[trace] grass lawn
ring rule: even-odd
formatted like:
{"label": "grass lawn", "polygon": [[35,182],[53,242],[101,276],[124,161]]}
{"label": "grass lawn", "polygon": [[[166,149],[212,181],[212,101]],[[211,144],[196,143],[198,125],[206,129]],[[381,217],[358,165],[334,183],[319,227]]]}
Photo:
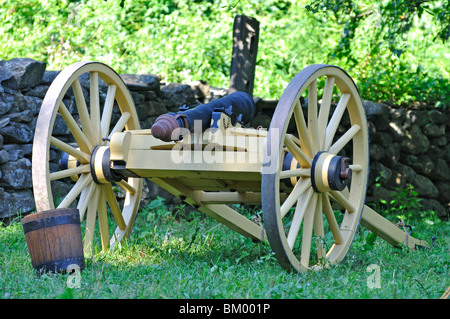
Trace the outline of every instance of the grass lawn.
{"label": "grass lawn", "polygon": [[81,272],[81,277],[65,274],[45,274],[38,278],[32,267],[20,220],[0,229],[0,299],[39,299],[78,298],[82,299],[115,298],[140,299],[186,298],[193,299],[230,298],[279,299],[283,298],[336,299],[370,299],[374,298],[423,299],[439,299],[450,284],[448,269],[450,228],[448,222],[436,222],[432,225],[422,222],[414,225],[414,235],[430,242],[432,236],[436,237],[436,248],[411,251],[405,248],[394,248],[378,237],[372,244],[370,232],[361,227],[345,259],[338,265],[325,270],[302,273],[290,273],[281,268],[274,257],[267,242],[256,244],[200,213],[192,213],[187,216],[143,208],[138,215],[131,238],[111,252],[96,255],[86,259],[86,269]]}

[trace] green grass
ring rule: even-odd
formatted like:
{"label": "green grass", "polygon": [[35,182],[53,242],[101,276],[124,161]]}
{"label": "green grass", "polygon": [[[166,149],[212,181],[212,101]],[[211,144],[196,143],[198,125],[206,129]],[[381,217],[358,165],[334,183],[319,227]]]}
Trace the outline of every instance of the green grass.
{"label": "green grass", "polygon": [[[39,278],[32,268],[20,220],[0,229],[0,298],[11,299],[21,298],[34,299],[43,298],[48,299],[71,298],[89,299],[106,298],[128,298],[132,299],[149,298],[240,298],[298,298],[369,299],[373,298],[426,299],[438,299],[450,284],[448,273],[448,265],[450,229],[448,222],[424,223],[413,224],[415,236],[431,241],[431,237],[436,236],[436,246],[431,249],[411,251],[405,248],[394,248],[379,238],[369,243],[370,234],[365,228],[360,228],[352,246],[341,264],[321,271],[302,273],[288,273],[279,266],[267,242],[256,244],[200,213],[192,213],[188,215],[165,213],[146,207],[140,210],[131,238],[111,252],[86,258],[86,269],[82,271],[78,288],[69,288],[75,275],[61,274],[44,274]],[[380,288],[371,289],[369,285],[375,273],[367,268],[374,264],[378,265],[380,272]]]}

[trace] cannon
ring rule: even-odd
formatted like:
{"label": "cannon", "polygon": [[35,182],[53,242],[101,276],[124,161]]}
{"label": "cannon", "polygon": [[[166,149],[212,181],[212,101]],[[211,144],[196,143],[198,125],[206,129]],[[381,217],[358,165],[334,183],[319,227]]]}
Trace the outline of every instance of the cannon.
{"label": "cannon", "polygon": [[[338,263],[345,257],[360,224],[393,245],[404,244],[410,248],[427,247],[427,242],[413,237],[365,205],[369,168],[369,138],[365,114],[360,95],[351,77],[339,67],[330,65],[311,65],[299,72],[287,86],[279,100],[268,129],[247,127],[255,111],[251,97],[240,92],[192,109],[184,108],[178,112],[162,115],[150,129],[142,129],[130,93],[119,75],[107,65],[97,62],[78,62],[61,71],[50,87],[44,99],[36,124],[32,160],[33,186],[37,212],[76,207],[85,226],[84,237],[84,253],[89,254],[95,236],[100,236],[103,250],[110,249],[130,234],[138,211],[144,178],[148,179],[214,219],[256,242],[268,240],[280,265],[289,270],[303,271]],[[250,219],[235,210],[232,204],[262,205],[262,218]],[[64,140],[52,132],[57,124],[65,123],[72,136],[72,140]],[[73,91],[77,109],[71,112],[63,101],[69,90]],[[100,105],[99,92],[100,78],[108,87],[104,104]],[[61,179],[72,181],[66,193],[56,197]],[[79,80],[85,73],[89,75],[91,88],[84,93]],[[55,153],[62,154],[59,170],[48,163]],[[113,122],[113,107],[118,107],[120,116]],[[114,230],[109,228],[109,218],[117,225]],[[95,234],[97,220],[99,234]],[[343,121],[347,128],[342,132]]]}
{"label": "cannon", "polygon": [[256,110],[253,100],[247,93],[238,91],[230,94],[226,97],[219,100],[214,100],[209,103],[200,105],[192,109],[188,107],[184,106],[180,112],[163,114],[157,118],[152,126],[152,135],[155,137],[164,141],[171,141],[180,140],[181,131],[183,128],[185,133],[190,133],[194,132],[197,124],[197,131],[204,131],[208,129],[219,129],[219,125],[223,119],[221,120],[222,114],[225,114],[228,121],[231,126],[242,125],[248,124],[253,118]]}

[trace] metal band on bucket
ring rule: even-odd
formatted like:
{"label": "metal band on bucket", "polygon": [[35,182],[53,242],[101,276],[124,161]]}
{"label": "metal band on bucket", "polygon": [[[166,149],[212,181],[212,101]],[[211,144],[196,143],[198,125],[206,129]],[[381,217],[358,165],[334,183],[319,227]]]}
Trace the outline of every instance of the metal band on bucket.
{"label": "metal band on bucket", "polygon": [[72,214],[68,215],[64,215],[44,217],[44,218],[23,223],[23,227],[24,233],[28,233],[28,232],[49,227],[67,224],[80,224],[80,218],[78,214]]}

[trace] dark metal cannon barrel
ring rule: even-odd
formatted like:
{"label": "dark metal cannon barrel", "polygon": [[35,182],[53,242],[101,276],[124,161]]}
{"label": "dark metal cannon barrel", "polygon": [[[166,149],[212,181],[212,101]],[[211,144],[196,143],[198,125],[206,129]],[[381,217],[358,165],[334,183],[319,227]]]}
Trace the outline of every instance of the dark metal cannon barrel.
{"label": "dark metal cannon barrel", "polygon": [[214,111],[222,111],[234,117],[244,125],[250,122],[255,115],[256,109],[253,99],[249,94],[239,91],[231,94],[223,98],[209,102],[209,103],[200,105],[194,108],[174,113],[167,113],[162,115],[157,118],[151,129],[153,136],[164,141],[171,141],[180,139],[178,135],[172,136],[175,129],[186,128],[193,133],[195,121],[201,121],[201,128],[203,132],[210,127],[211,123],[212,115]]}

